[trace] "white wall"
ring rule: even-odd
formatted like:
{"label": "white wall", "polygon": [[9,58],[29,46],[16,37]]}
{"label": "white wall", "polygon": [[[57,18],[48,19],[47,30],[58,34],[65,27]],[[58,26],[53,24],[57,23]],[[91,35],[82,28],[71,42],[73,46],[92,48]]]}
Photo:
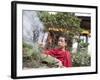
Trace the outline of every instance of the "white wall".
{"label": "white wall", "polygon": [[[11,66],[11,47],[10,49],[11,45],[11,15],[10,11],[11,5],[10,7],[11,0],[0,0],[0,80],[11,80],[10,75],[10,70],[11,72],[10,66],[11,68],[10,64]],[[56,77],[42,78],[42,80],[100,80],[100,73],[99,74],[85,75],[72,76]],[[46,2],[57,3],[76,4],[89,5],[89,4],[91,5],[100,5],[100,1],[100,0],[29,0],[32,1],[37,1]],[[41,80],[40,78],[36,78],[34,79],[26,79],[29,80]],[[98,30],[100,30],[99,25],[100,27],[100,25],[99,23]],[[99,22],[100,20],[100,15],[99,16]],[[100,37],[98,39],[99,42],[100,40]],[[99,53],[98,56],[99,58],[100,56],[100,55]],[[100,34],[100,31],[97,32]],[[100,61],[100,58],[99,59],[98,61]],[[100,12],[99,10],[99,14],[100,14]],[[98,43],[99,45],[100,43],[98,42]],[[100,48],[99,51],[98,54],[100,51]],[[100,63],[99,66],[100,68]],[[27,0],[23,0],[25,1]],[[99,7],[100,10],[100,6]],[[100,45],[98,46],[100,47]],[[100,69],[98,70],[100,71]]]}

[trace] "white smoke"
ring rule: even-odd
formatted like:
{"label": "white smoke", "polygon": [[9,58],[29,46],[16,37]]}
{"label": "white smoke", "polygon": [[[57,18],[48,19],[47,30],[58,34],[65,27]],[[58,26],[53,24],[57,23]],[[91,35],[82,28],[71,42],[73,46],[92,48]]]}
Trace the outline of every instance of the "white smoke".
{"label": "white smoke", "polygon": [[36,43],[41,42],[44,35],[44,27],[38,16],[36,11],[27,11],[29,10],[25,11],[24,9],[23,14],[23,41],[32,45]]}

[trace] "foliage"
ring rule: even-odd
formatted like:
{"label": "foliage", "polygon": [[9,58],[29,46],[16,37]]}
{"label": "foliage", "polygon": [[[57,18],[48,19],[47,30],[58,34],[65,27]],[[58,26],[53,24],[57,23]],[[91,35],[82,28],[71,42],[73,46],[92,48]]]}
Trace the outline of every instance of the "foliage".
{"label": "foliage", "polygon": [[75,67],[80,66],[90,66],[91,64],[91,57],[89,53],[88,55],[88,47],[89,43],[85,42],[81,39],[79,39],[78,42],[79,46],[78,44],[78,52],[76,53],[72,53],[72,56],[73,66],[77,66]]}
{"label": "foliage", "polygon": [[23,68],[41,68],[46,67],[44,68],[54,67],[58,67],[58,61],[56,61],[56,59],[54,57],[48,56],[42,53],[42,49],[39,47],[38,46],[36,43],[33,47],[31,46],[29,45],[31,44],[23,43]]}
{"label": "foliage", "polygon": [[80,48],[83,48],[88,47],[89,43],[85,42],[82,40],[80,40],[79,44]]}
{"label": "foliage", "polygon": [[33,47],[33,46],[28,44],[23,41],[23,48],[27,48],[26,47],[30,49],[34,48]]}
{"label": "foliage", "polygon": [[64,12],[55,12],[55,14],[53,14],[49,12],[42,12],[42,10],[39,14],[40,19],[46,27],[48,31],[48,28],[55,27],[56,28],[60,28],[64,29],[65,33],[66,33],[66,32],[74,35],[79,33],[81,29],[80,26],[81,19],[80,21],[80,19],[76,17],[74,13]]}
{"label": "foliage", "polygon": [[90,55],[86,53],[82,53],[80,53],[82,52],[78,53],[74,54],[76,53],[72,54],[72,58],[73,66],[76,67],[86,66],[90,66],[91,64],[91,56]]}

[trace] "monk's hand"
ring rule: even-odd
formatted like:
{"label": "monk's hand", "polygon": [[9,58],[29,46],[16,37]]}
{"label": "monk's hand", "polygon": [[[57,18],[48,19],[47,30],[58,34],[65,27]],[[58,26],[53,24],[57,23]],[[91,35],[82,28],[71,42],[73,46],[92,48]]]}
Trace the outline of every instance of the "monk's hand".
{"label": "monk's hand", "polygon": [[59,68],[63,68],[63,65],[61,61],[55,58],[55,60],[57,63],[56,64]]}

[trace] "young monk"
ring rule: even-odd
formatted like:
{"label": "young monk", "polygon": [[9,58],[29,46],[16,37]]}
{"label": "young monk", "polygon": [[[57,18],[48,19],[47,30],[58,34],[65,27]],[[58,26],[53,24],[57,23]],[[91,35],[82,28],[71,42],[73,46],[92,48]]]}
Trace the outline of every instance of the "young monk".
{"label": "young monk", "polygon": [[72,67],[71,55],[67,48],[65,47],[69,46],[67,44],[67,40],[65,36],[61,35],[60,37],[59,35],[58,44],[58,48],[49,50],[46,50],[44,53],[48,55],[52,55],[50,56],[54,57],[62,62],[62,65],[65,67]]}

